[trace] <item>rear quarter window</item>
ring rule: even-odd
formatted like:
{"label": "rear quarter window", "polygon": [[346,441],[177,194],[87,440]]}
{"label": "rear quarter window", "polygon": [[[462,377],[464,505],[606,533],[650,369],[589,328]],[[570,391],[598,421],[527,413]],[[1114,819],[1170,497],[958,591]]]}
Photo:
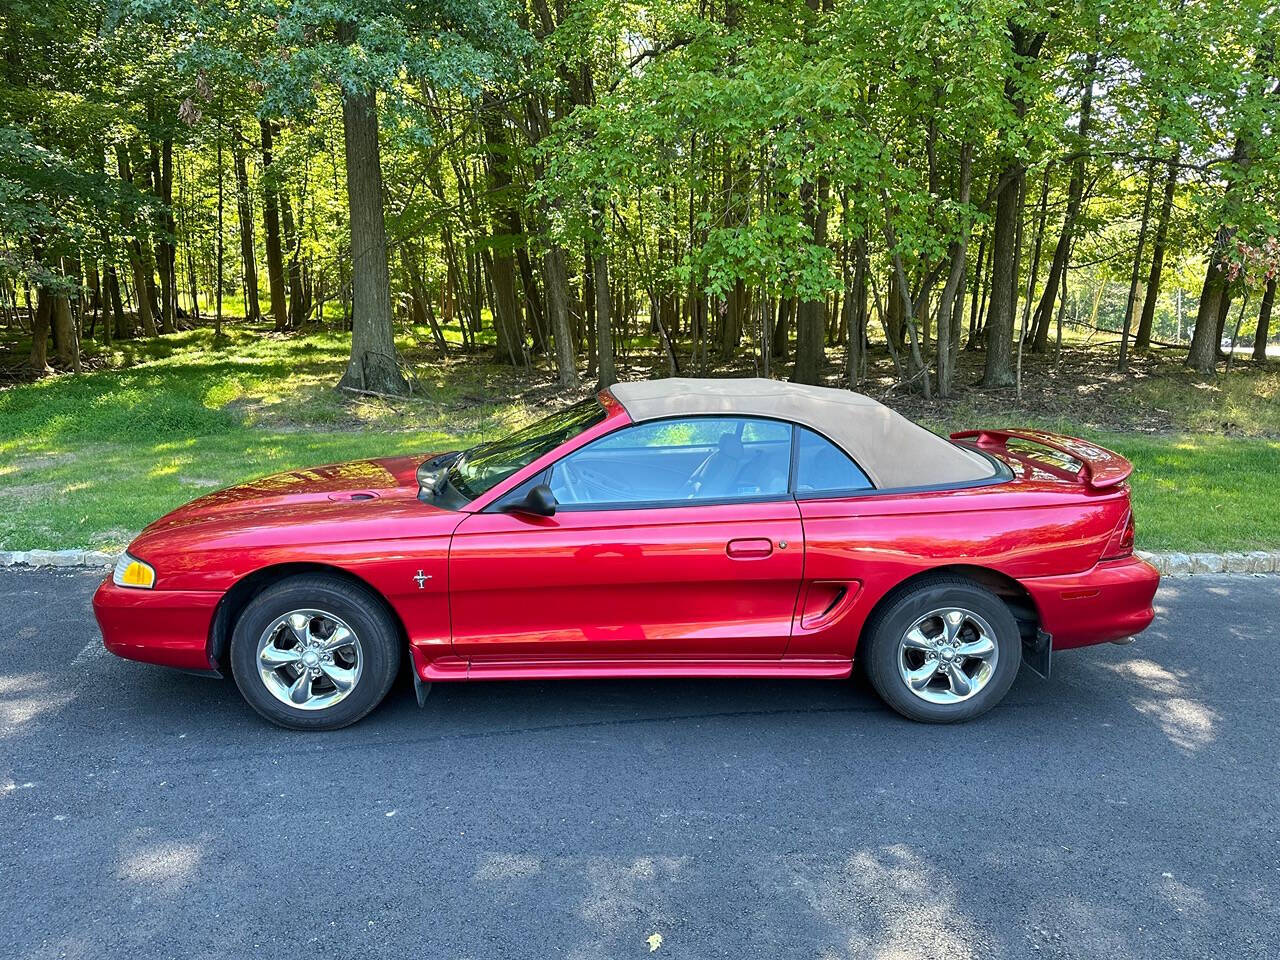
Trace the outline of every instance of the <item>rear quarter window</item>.
{"label": "rear quarter window", "polygon": [[797,433],[796,470],[796,491],[798,495],[829,493],[854,492],[873,488],[873,484],[861,469],[847,454],[821,435],[807,428],[800,427]]}

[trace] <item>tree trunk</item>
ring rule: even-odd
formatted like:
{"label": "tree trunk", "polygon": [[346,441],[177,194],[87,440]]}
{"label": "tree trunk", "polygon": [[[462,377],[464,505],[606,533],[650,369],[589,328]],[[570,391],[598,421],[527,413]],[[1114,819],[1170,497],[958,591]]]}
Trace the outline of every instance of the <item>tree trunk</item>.
{"label": "tree trunk", "polygon": [[[824,355],[826,300],[824,295],[799,302],[796,315],[796,358],[791,382],[816,385],[821,384]],[[816,184],[807,184],[807,190],[802,188],[802,202],[807,208],[813,244],[819,248],[827,245],[827,203],[829,187],[827,178],[820,176]]]}
{"label": "tree trunk", "polygon": [[565,256],[562,247],[552,244],[544,254],[545,283],[551,324],[551,333],[554,341],[559,384],[566,388],[575,388],[579,382],[576,367],[576,346],[568,309],[569,292],[566,274]]}
{"label": "tree trunk", "polygon": [[[908,334],[911,362],[911,381],[918,379],[925,399],[931,399],[932,388],[921,350],[916,320],[917,306],[912,300],[909,285],[891,218],[889,195],[882,186],[881,195],[884,218],[884,232],[886,248],[890,253],[892,275],[897,281],[898,298],[902,308],[903,322]],[[890,339],[890,351],[901,376],[897,352]]]}
{"label": "tree trunk", "polygon": [[1031,261],[1031,268],[1027,284],[1021,322],[1017,340],[1017,351],[1015,381],[1017,398],[1022,398],[1022,381],[1023,355],[1026,342],[1030,335],[1029,323],[1032,303],[1036,287],[1047,214],[1047,204],[1051,170],[1051,163],[1046,169],[1042,179],[1042,193],[1039,205],[1039,211]]}
{"label": "tree trunk", "polygon": [[62,369],[79,369],[79,358],[78,339],[68,297],[63,296],[53,297],[50,319],[58,361]]}
{"label": "tree trunk", "polygon": [[167,235],[165,241],[165,258],[168,264],[168,313],[171,318],[171,325],[174,330],[182,328],[180,309],[178,264],[178,246],[177,242],[179,229],[174,212],[173,183],[175,178],[172,140],[166,140],[163,145],[162,156],[162,177],[167,198],[166,215]]}
{"label": "tree trunk", "polygon": [[738,278],[724,301],[723,320],[720,331],[720,354],[726,360],[733,358],[741,341],[743,326],[743,318],[749,310],[750,294],[744,281]]}
{"label": "tree trunk", "polygon": [[485,167],[489,197],[491,205],[490,217],[492,245],[490,274],[494,294],[492,302],[496,341],[496,360],[515,365],[523,363],[525,344],[522,315],[516,289],[516,261],[512,248],[520,228],[512,223],[511,197],[510,144],[502,123],[496,98],[487,94],[479,115],[485,138]]}
{"label": "tree trunk", "polygon": [[993,231],[990,303],[987,310],[985,371],[982,383],[984,387],[1008,387],[1014,384],[1011,352],[1018,252],[1017,237],[1020,214],[1020,182],[1022,175],[1020,163],[1016,158],[1001,172],[1001,179],[1005,181],[1005,188],[998,194]]}
{"label": "tree trunk", "polygon": [[30,356],[30,367],[38,378],[53,372],[47,361],[47,355],[53,310],[53,297],[41,288],[37,295],[37,305],[32,324],[32,344]]}
{"label": "tree trunk", "polygon": [[[272,155],[274,131],[273,122],[266,120],[260,120],[262,163],[263,214],[270,298],[270,310],[277,331],[284,331],[288,325],[287,302],[278,205],[278,186],[272,166]],[[346,101],[344,96],[344,130],[348,127]],[[350,153],[350,134],[346,132],[347,142],[347,152]],[[350,195],[350,174],[348,170],[348,189]],[[356,272],[361,269],[356,260]],[[379,170],[378,179],[380,189],[381,178]],[[376,132],[376,104],[374,126]],[[379,196],[379,212],[381,209],[381,201]]]}
{"label": "tree trunk", "polygon": [[546,326],[545,309],[533,266],[524,241],[524,231],[518,211],[513,211],[513,223],[516,231],[515,236],[520,237],[520,243],[516,250],[517,265],[524,297],[527,332],[531,338],[534,351],[539,354],[544,354],[548,347],[548,334]]}
{"label": "tree trunk", "polygon": [[401,256],[410,278],[412,310],[412,323],[419,325],[425,325],[430,328],[433,340],[442,355],[447,351],[447,342],[436,318],[429,295],[422,278],[416,251],[412,243],[407,242],[401,246]]}
{"label": "tree trunk", "polygon": [[[997,186],[997,206],[993,228],[992,289],[986,329],[987,350],[982,385],[986,387],[1014,386],[1015,379],[1011,364],[1013,329],[1018,297],[1017,281],[1020,260],[1022,207],[1025,181],[1025,170],[1019,158],[1010,154],[1002,160]],[[1005,82],[1004,95],[1018,123],[1024,118],[1028,106],[1021,85],[1023,64],[1038,57],[1047,33],[1032,33],[1018,24],[1009,21],[1008,28],[1015,57],[1014,72]]]}
{"label": "tree trunk", "polygon": [[232,148],[237,188],[237,198],[243,282],[245,293],[245,320],[255,322],[261,320],[254,234],[254,225],[252,201],[249,187],[244,146],[238,127],[232,142]]}
{"label": "tree trunk", "polygon": [[1132,321],[1150,216],[1151,205],[1155,178],[1155,167],[1152,163],[1147,180],[1143,209],[1124,315],[1117,367],[1118,371],[1125,372],[1128,367],[1128,350]]}
{"label": "tree trunk", "polygon": [[[966,350],[975,351],[985,348],[985,335],[984,330],[987,314],[987,308],[991,271],[991,249],[987,242],[989,237],[989,228],[984,227],[980,247],[980,256],[976,265],[971,313],[969,338],[966,344]],[[984,244],[986,247],[986,257],[982,257]]]}
{"label": "tree trunk", "polygon": [[958,205],[961,209],[961,225],[957,239],[951,245],[951,269],[941,295],[938,308],[937,353],[937,391],[940,398],[949,398],[954,364],[953,346],[958,342],[958,330],[952,328],[957,322],[959,314],[953,315],[957,295],[963,286],[968,239],[971,229],[966,208],[970,200],[973,147],[968,143],[961,148]]}
{"label": "tree trunk", "polygon": [[[98,295],[101,312],[102,336],[102,343],[108,347],[113,343],[114,325],[114,318],[105,269],[99,268]],[[105,235],[106,231],[104,227],[104,249],[108,246]]]}
{"label": "tree trunk", "polygon": [[[1187,362],[1196,371],[1203,374],[1214,374],[1229,300],[1226,266],[1227,253],[1236,229],[1223,223],[1215,235],[1213,250],[1207,262],[1205,277]],[[1237,137],[1230,163],[1225,198],[1228,202],[1237,189],[1237,185],[1248,171],[1253,161],[1253,147],[1250,139],[1242,135]]]}
{"label": "tree trunk", "polygon": [[790,355],[790,330],[793,316],[796,310],[796,302],[795,297],[779,298],[776,314],[776,319],[770,339],[770,355],[772,360],[778,362],[787,360]]}
{"label": "tree trunk", "polygon": [[[351,356],[339,387],[396,395],[408,395],[411,388],[401,372],[394,342],[379,143],[376,94],[375,90],[343,90],[344,139],[353,267],[353,322]],[[339,27],[339,40],[348,45],[354,42],[356,31],[353,24],[345,23]]]}
{"label": "tree trunk", "polygon": [[1260,308],[1252,355],[1252,359],[1259,362],[1265,362],[1268,357],[1266,352],[1269,335],[1269,325],[1276,293],[1277,280],[1273,277],[1267,284]]}
{"label": "tree trunk", "polygon": [[1216,347],[1218,359],[1225,359],[1227,355],[1221,346],[1225,333],[1225,325],[1228,317],[1232,299],[1232,291],[1229,285],[1224,291],[1220,300],[1214,340]]}
{"label": "tree trunk", "polygon": [[214,326],[214,343],[220,342],[223,336],[223,314],[225,239],[224,219],[225,209],[225,190],[223,144],[223,122],[220,116],[217,126],[217,147],[216,151],[217,183],[215,263]]}
{"label": "tree trunk", "polygon": [[[135,287],[137,304],[137,313],[145,336],[152,337],[156,335],[155,321],[150,297],[148,293],[149,281],[146,265],[147,261],[140,242],[136,235],[136,224],[132,213],[125,212],[121,218],[121,224],[126,235],[135,235],[126,241],[126,249]],[[116,151],[118,174],[121,180],[129,183],[133,182],[130,162],[127,147],[123,144],[117,144]]]}
{"label": "tree trunk", "polygon": [[1091,123],[1094,88],[1098,59],[1098,53],[1090,51],[1086,61],[1086,70],[1076,137],[1077,155],[1073,162],[1068,188],[1068,200],[1061,233],[1056,245],[1044,291],[1036,310],[1032,324],[1034,332],[1032,350],[1041,354],[1047,350],[1049,328],[1056,296],[1061,284],[1061,275],[1068,270],[1068,253],[1072,244],[1074,228],[1082,201],[1089,128]]}
{"label": "tree trunk", "polygon": [[850,389],[856,388],[860,382],[865,354],[868,315],[867,300],[867,243],[865,235],[859,235],[854,244],[853,280],[845,299],[845,312],[849,328],[847,332],[847,376]]}
{"label": "tree trunk", "polygon": [[160,278],[160,332],[169,333],[176,331],[177,321],[176,246],[175,242],[176,226],[173,210],[173,173],[172,140],[164,139],[157,158],[156,146],[152,145],[153,174],[157,181],[157,192],[162,203],[161,222],[162,231],[157,243],[158,267]]}
{"label": "tree trunk", "polygon": [[113,260],[108,259],[104,269],[104,275],[106,286],[106,291],[110,298],[114,320],[114,333],[116,339],[132,339],[135,334],[134,328],[124,310],[116,267]]}
{"label": "tree trunk", "polygon": [[1143,353],[1149,350],[1154,317],[1159,292],[1169,224],[1178,178],[1178,161],[1181,148],[1175,148],[1174,160],[1169,165],[1156,232],[1153,243],[1152,263],[1148,278],[1142,311],[1134,345],[1135,352]]}
{"label": "tree trunk", "polygon": [[307,308],[301,274],[299,229],[295,224],[288,189],[283,189],[278,192],[284,252],[287,252],[284,267],[289,299],[289,326],[293,329],[300,327],[307,320]]}
{"label": "tree trunk", "polygon": [[796,357],[791,382],[816,385],[821,383],[821,370],[823,354],[826,303],[824,299],[801,300],[796,309]]}
{"label": "tree trunk", "polygon": [[613,337],[611,323],[610,289],[607,258],[602,250],[595,257],[593,263],[593,281],[595,300],[595,324],[598,379],[596,389],[602,389],[611,385],[617,381],[613,352]]}
{"label": "tree trunk", "polygon": [[1220,341],[1220,324],[1225,313],[1225,305],[1228,300],[1225,254],[1233,232],[1229,227],[1221,226],[1216,236],[1214,251],[1210,256],[1200,297],[1198,312],[1187,361],[1194,370],[1203,374],[1214,374]]}

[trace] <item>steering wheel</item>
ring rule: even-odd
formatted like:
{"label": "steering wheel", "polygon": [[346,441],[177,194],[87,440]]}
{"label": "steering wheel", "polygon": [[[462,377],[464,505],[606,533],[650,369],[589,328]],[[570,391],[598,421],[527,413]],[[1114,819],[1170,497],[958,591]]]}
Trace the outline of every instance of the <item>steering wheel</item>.
{"label": "steering wheel", "polygon": [[[583,502],[577,487],[577,481],[590,488],[594,488],[593,493],[603,494],[598,499],[605,500],[612,499],[629,500],[634,498],[635,486],[596,468],[588,465],[565,463],[566,484],[579,502]],[[576,474],[576,480],[571,478],[571,474]]]}
{"label": "steering wheel", "polygon": [[573,475],[574,469],[571,461],[564,461],[560,466],[560,473],[563,478],[566,490],[572,499],[572,503],[582,503],[584,500],[582,493]]}

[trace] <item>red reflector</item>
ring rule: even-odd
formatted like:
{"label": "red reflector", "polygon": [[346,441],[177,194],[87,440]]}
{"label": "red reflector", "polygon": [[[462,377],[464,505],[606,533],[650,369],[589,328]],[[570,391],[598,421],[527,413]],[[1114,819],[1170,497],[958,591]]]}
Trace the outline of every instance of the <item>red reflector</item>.
{"label": "red reflector", "polygon": [[1061,598],[1064,600],[1085,599],[1095,597],[1100,594],[1100,590],[1096,589],[1084,590],[1066,591],[1061,593]]}

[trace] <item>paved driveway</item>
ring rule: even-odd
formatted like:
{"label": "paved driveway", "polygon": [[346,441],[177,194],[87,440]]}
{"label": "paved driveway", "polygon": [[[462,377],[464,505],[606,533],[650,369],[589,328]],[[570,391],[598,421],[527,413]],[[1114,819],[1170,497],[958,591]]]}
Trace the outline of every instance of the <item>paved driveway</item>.
{"label": "paved driveway", "polygon": [[1280,775],[1278,769],[1280,579],[1191,579],[1162,589],[1158,622],[1137,644],[1061,654],[1049,683],[1024,671],[1003,706],[970,726],[932,729],[893,716],[860,684],[792,681],[651,681],[438,685],[420,712],[406,683],[365,723],[332,735],[291,734],[263,724],[229,685],[120,661],[102,652],[87,604],[95,577],[31,571],[0,574],[0,956],[28,957],[382,956],[400,958],[646,957],[661,936],[658,958],[1274,957],[1280,949]]}

